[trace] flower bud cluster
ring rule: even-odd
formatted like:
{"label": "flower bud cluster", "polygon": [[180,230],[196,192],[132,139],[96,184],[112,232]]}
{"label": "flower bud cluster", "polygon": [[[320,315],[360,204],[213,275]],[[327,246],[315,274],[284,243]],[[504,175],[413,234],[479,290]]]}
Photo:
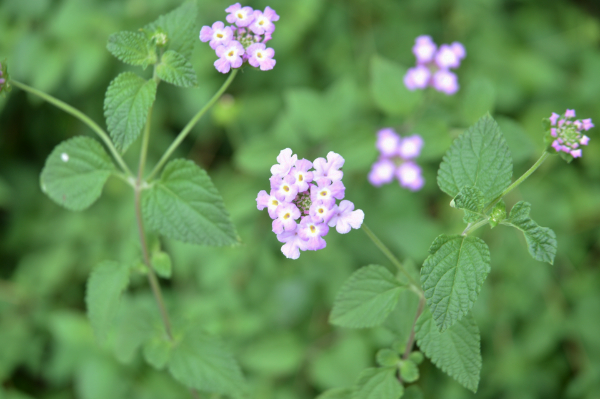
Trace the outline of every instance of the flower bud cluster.
{"label": "flower bud cluster", "polygon": [[[285,243],[282,247],[282,252],[287,258],[296,259],[300,256],[300,251],[324,249],[326,245],[324,238],[328,233],[330,227],[335,227],[339,234],[347,234],[352,228],[359,229],[364,219],[364,211],[355,209],[352,201],[344,200],[345,188],[341,180],[343,176],[341,169],[345,161],[343,157],[333,152],[327,153],[327,159],[318,158],[313,162],[303,159],[299,160],[289,147],[281,151],[277,159],[278,163],[271,167],[270,194],[261,189],[256,199],[258,210],[268,209],[269,216],[273,219],[272,229],[280,242]],[[342,200],[338,205],[335,200]]]}
{"label": "flower bud cluster", "polygon": [[455,42],[450,45],[444,43],[438,48],[429,35],[423,35],[416,38],[415,43],[412,50],[416,58],[417,64],[415,67],[409,69],[404,77],[404,82],[408,90],[423,89],[429,86],[433,87],[437,90],[446,94],[451,95],[457,92],[459,88],[457,77],[450,69],[454,69],[459,67],[462,59],[467,55],[464,47],[460,42]]}
{"label": "flower bud cluster", "polygon": [[373,165],[368,177],[371,184],[377,187],[390,182],[395,178],[399,181],[400,185],[413,191],[417,191],[423,187],[424,183],[421,169],[413,160],[420,155],[421,150],[424,143],[422,138],[417,134],[402,138],[391,128],[385,128],[378,131],[377,136],[376,146],[380,153],[380,157]]}
{"label": "flower bud cluster", "polygon": [[582,150],[579,146],[587,145],[589,141],[589,137],[580,132],[590,130],[594,125],[590,118],[581,120],[575,120],[575,110],[567,109],[563,116],[553,112],[549,119],[550,123],[549,136],[546,141],[551,141],[551,147],[558,153],[565,153],[574,158],[582,157]]}
{"label": "flower bud cluster", "polygon": [[271,36],[275,29],[274,22],[280,19],[274,10],[267,6],[264,11],[254,10],[250,7],[242,7],[239,2],[224,10],[229,13],[225,20],[233,26],[226,26],[222,21],[217,21],[212,26],[203,26],[200,32],[200,40],[209,44],[219,58],[214,64],[217,70],[222,73],[228,73],[231,68],[240,68],[245,61],[251,65],[264,71],[272,69],[276,62],[273,58],[275,51],[264,44],[271,40]]}

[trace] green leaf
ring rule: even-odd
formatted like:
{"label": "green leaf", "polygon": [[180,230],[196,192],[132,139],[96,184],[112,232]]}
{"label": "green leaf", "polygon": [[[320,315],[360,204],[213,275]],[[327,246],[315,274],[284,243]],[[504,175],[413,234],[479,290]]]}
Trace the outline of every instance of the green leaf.
{"label": "green leaf", "polygon": [[335,299],[333,309],[330,316],[330,322],[336,325],[353,328],[361,328],[372,327],[382,324],[386,318],[395,308],[400,294],[405,287],[383,266],[369,265],[354,272],[342,286]]}
{"label": "green leaf", "polygon": [[531,206],[529,203],[521,201],[514,205],[510,212],[510,217],[506,220],[501,222],[502,224],[515,227],[523,232],[528,246],[529,253],[535,260],[551,263],[552,265],[557,251],[557,244],[556,235],[552,229],[540,226],[529,217]]}
{"label": "green leaf", "polygon": [[168,162],[162,174],[161,179],[153,183],[150,189],[145,190],[142,194],[142,206],[144,219],[149,228],[167,237],[181,241],[204,245],[220,246],[237,244],[239,241],[234,227],[224,206],[222,198],[206,173],[192,161],[178,159]]}
{"label": "green leaf", "polygon": [[40,178],[41,189],[56,203],[68,209],[76,211],[82,210],[90,206],[100,197],[104,184],[115,168],[111,159],[99,142],[89,137],[75,137],[60,144],[54,149],[47,159]]}
{"label": "green leaf", "polygon": [[164,337],[164,333],[160,334],[154,334],[156,335],[144,343],[143,354],[147,362],[158,370],[162,370],[168,361],[172,350],[172,344]]}
{"label": "green leaf", "polygon": [[193,326],[184,330],[182,338],[178,338],[168,361],[168,369],[175,379],[189,387],[204,391],[225,394],[236,394],[244,389],[244,379],[238,366],[231,353],[227,350],[219,339],[206,333],[199,326]]}
{"label": "green leaf", "polygon": [[401,363],[400,368],[400,375],[405,382],[410,383],[415,382],[419,377],[419,371],[418,367],[416,363],[410,360],[406,360]]}
{"label": "green leaf", "polygon": [[475,187],[481,190],[486,204],[490,202],[511,184],[512,162],[510,152],[497,124],[488,113],[458,138],[446,153],[438,171],[437,181],[441,190],[454,197],[466,186]]}
{"label": "green leaf", "polygon": [[483,194],[480,189],[476,187],[464,186],[452,201],[450,204],[459,209],[464,209],[465,215],[463,219],[465,223],[472,223],[477,221],[482,217],[482,213],[485,205]]}
{"label": "green leaf", "polygon": [[471,391],[476,392],[479,381],[482,362],[480,351],[480,337],[479,330],[471,314],[469,313],[446,331],[441,334],[432,319],[430,311],[426,308],[418,320],[415,327],[415,334],[418,345],[422,352],[439,368]]}
{"label": "green leaf", "polygon": [[161,62],[156,67],[156,75],[162,80],[175,85],[183,87],[192,87],[197,85],[197,75],[191,63],[181,54],[171,50],[165,52],[161,58]]}
{"label": "green leaf", "polygon": [[106,118],[108,130],[115,145],[120,151],[125,152],[130,145],[135,141],[140,134],[146,122],[150,108],[155,100],[157,87],[156,81],[152,79],[147,81],[131,72],[124,72],[115,78],[110,84],[107,90],[104,103],[104,114]]}
{"label": "green leaf", "polygon": [[160,251],[153,253],[151,259],[151,263],[154,269],[158,275],[164,278],[170,278],[172,274],[172,262],[170,257],[167,253]]}
{"label": "green leaf", "polygon": [[370,87],[372,95],[376,105],[384,112],[390,115],[401,115],[406,116],[410,114],[422,103],[423,95],[422,91],[409,91],[404,84],[403,78],[407,70],[393,62],[375,55],[371,60],[370,71]]}
{"label": "green leaf", "polygon": [[378,351],[376,355],[376,361],[380,366],[389,367],[395,366],[400,360],[398,353],[394,350],[387,348]]}
{"label": "green leaf", "polygon": [[357,383],[354,388],[352,398],[355,399],[398,399],[402,397],[404,389],[396,377],[396,367],[386,367],[384,368],[369,368],[364,370],[360,375]]}
{"label": "green leaf", "polygon": [[155,47],[149,39],[142,32],[134,32],[122,31],[111,35],[108,40],[107,49],[119,60],[128,64],[137,66],[140,65],[145,68],[149,65],[157,63],[157,57]]}
{"label": "green leaf", "polygon": [[490,255],[488,246],[480,238],[460,235],[440,235],[434,240],[429,251],[430,255],[426,259],[421,270],[421,280],[428,306],[440,331],[446,330],[470,311],[490,270]]}
{"label": "green leaf", "polygon": [[195,1],[188,1],[176,9],[170,12],[165,15],[161,15],[157,20],[144,27],[144,30],[152,32],[156,31],[160,26],[167,34],[167,49],[176,51],[181,54],[186,58],[190,57],[192,52],[194,43],[198,40],[198,30],[196,26],[196,19],[198,15],[197,5]]}
{"label": "green leaf", "polygon": [[97,338],[101,341],[105,339],[109,329],[118,310],[121,295],[129,283],[129,270],[128,266],[112,261],[104,261],[97,266],[92,272],[88,280],[86,290],[86,299],[87,311],[92,327]]}

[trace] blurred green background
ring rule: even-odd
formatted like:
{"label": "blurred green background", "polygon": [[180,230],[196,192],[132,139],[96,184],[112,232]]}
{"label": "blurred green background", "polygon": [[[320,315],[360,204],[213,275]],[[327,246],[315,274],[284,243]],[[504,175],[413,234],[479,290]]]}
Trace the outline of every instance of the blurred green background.
{"label": "blurred green background", "polygon": [[[244,244],[236,248],[204,248],[168,241],[160,243],[173,257],[174,277],[162,282],[172,317],[196,319],[227,342],[239,361],[251,387],[251,398],[312,399],[327,388],[351,386],[362,369],[375,364],[375,351],[390,344],[394,336],[387,329],[349,330],[331,327],[326,321],[338,288],[355,269],[371,263],[390,265],[362,231],[328,235],[326,250],[303,253],[298,261],[285,259],[265,213],[256,210],[257,191],[268,188],[269,169],[281,149],[289,147],[302,158],[313,159],[333,150],[345,157],[346,196],[365,212],[366,222],[400,258],[420,265],[437,234],[462,232],[462,213],[448,206],[450,199],[438,189],[434,178],[441,158],[453,139],[488,111],[498,120],[513,154],[516,177],[523,173],[543,151],[541,119],[570,108],[600,124],[600,4],[595,0],[402,0],[259,0],[244,4],[260,10],[269,4],[281,17],[269,46],[275,48],[277,64],[269,73],[245,68],[210,114],[201,121],[176,155],[190,158],[208,170],[223,197]],[[76,214],[61,208],[40,192],[39,174],[52,148],[74,135],[93,135],[84,124],[34,97],[14,89],[0,104],[0,398],[187,398],[190,394],[166,373],[150,368],[139,353],[124,353],[122,340],[135,339],[127,324],[127,311],[156,310],[143,275],[133,280],[112,338],[103,346],[95,342],[85,312],[85,281],[92,267],[105,258],[135,263],[139,258],[131,189],[118,179],[109,180],[102,198],[88,210]],[[557,232],[559,247],[554,266],[531,260],[521,236],[502,226],[477,232],[491,247],[492,269],[473,311],[482,333],[483,368],[479,391],[474,395],[426,361],[418,383],[427,398],[600,398],[600,136],[595,128],[583,157],[568,165],[554,156],[506,199],[509,206],[522,199],[533,203],[532,218]],[[120,30],[135,30],[181,4],[178,0],[1,0],[0,5],[0,60],[7,58],[12,76],[78,107],[104,126],[103,99],[107,85],[121,71],[134,70],[111,57],[105,47],[109,35]],[[198,89],[183,90],[162,83],[154,110],[149,162],[155,162],[176,134],[226,79],[213,68],[214,51],[198,41],[192,58],[200,81]],[[393,184],[374,189],[365,178],[377,156],[374,144],[377,129],[394,126],[402,134],[421,133],[427,142],[420,159],[427,185],[415,194]],[[468,53],[457,73],[461,90],[451,97],[435,92],[407,92],[401,78],[414,61],[411,49],[416,35],[430,34],[438,44],[461,41]],[[198,28],[224,19],[229,0],[199,1]],[[139,140],[125,156],[133,167]]]}

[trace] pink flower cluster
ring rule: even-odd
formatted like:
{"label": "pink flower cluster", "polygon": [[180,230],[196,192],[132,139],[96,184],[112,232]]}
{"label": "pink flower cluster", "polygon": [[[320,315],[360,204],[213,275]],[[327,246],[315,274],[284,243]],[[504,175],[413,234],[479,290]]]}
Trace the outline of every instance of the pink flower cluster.
{"label": "pink flower cluster", "polygon": [[[282,252],[287,258],[296,259],[300,256],[300,251],[323,249],[327,245],[323,237],[328,234],[330,227],[336,227],[337,233],[346,234],[353,228],[360,228],[364,219],[364,211],[355,209],[352,201],[344,200],[345,188],[341,180],[343,176],[341,169],[345,161],[343,157],[333,152],[327,153],[327,159],[318,158],[313,162],[303,159],[299,160],[290,148],[283,149],[277,158],[278,164],[271,166],[270,193],[262,189],[256,198],[258,210],[268,209],[269,216],[273,219],[272,229],[280,242],[285,243],[282,247]],[[338,205],[335,200],[342,200]]]}
{"label": "pink flower cluster", "polygon": [[4,73],[1,62],[0,64],[0,92],[2,91],[5,83],[6,83],[6,79],[3,77]]}
{"label": "pink flower cluster", "polygon": [[413,191],[417,191],[423,187],[424,183],[421,169],[413,160],[420,155],[421,150],[424,143],[422,138],[418,135],[414,135],[402,138],[391,128],[385,128],[378,131],[376,146],[380,153],[378,161],[374,163],[368,177],[371,184],[377,187],[390,182],[395,178],[399,181],[400,185]]}
{"label": "pink flower cluster", "polygon": [[450,69],[454,69],[459,67],[462,59],[467,55],[464,47],[460,42],[455,42],[450,45],[443,44],[438,48],[429,35],[423,35],[416,38],[415,43],[412,50],[416,58],[417,64],[415,67],[409,69],[404,77],[404,82],[408,90],[423,89],[429,86],[433,87],[437,90],[446,94],[451,95],[457,92],[459,88],[457,77]]}
{"label": "pink flower cluster", "polygon": [[553,112],[549,119],[551,127],[550,134],[553,140],[551,145],[558,153],[563,152],[568,154],[575,158],[582,157],[581,145],[587,145],[590,140],[588,136],[582,134],[581,131],[586,131],[594,127],[591,118],[580,120],[573,120],[575,117],[575,110],[567,109],[564,115],[560,115]]}
{"label": "pink flower cluster", "polygon": [[276,62],[273,58],[275,51],[264,44],[271,40],[271,36],[275,29],[274,22],[280,19],[274,10],[267,6],[264,11],[254,10],[250,7],[242,7],[239,2],[224,10],[229,13],[225,20],[233,26],[227,26],[221,21],[216,22],[211,26],[203,26],[200,32],[200,40],[209,44],[219,58],[214,64],[217,70],[222,73],[228,73],[231,68],[239,68],[246,60],[251,66],[259,68],[264,71],[273,69]]}

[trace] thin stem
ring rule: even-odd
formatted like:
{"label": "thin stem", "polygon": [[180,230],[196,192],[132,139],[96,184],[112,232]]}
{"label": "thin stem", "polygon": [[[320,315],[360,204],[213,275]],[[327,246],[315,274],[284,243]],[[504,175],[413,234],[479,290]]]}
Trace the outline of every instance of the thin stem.
{"label": "thin stem", "polygon": [[489,218],[486,218],[481,220],[474,224],[469,223],[465,229],[461,234],[462,236],[466,236],[469,232],[473,231],[489,223],[490,222]]}
{"label": "thin stem", "polygon": [[425,303],[425,299],[422,293],[419,298],[419,302],[416,314],[413,323],[408,341],[404,352],[401,359],[405,360],[408,359],[413,347],[415,339],[415,329],[417,321],[423,312]]}
{"label": "thin stem", "polygon": [[152,105],[149,110],[148,115],[143,134],[142,141],[138,171],[138,175],[137,180],[139,186],[142,182],[143,178],[143,173],[146,161],[149,142],[151,119],[152,109]]}
{"label": "thin stem", "polygon": [[401,272],[406,275],[409,280],[414,286],[418,287],[419,285],[414,280],[410,274],[404,268],[401,263],[374,233],[363,223],[362,228],[368,236],[374,243],[398,269]]}
{"label": "thin stem", "polygon": [[136,218],[144,262],[148,270],[148,279],[155,298],[158,305],[161,316],[167,336],[170,341],[173,341],[173,337],[171,325],[165,305],[159,283],[150,261],[149,253],[145,235],[141,211],[141,189],[139,185],[135,189],[135,208]]}
{"label": "thin stem", "polygon": [[535,164],[531,166],[529,170],[528,170],[518,179],[514,182],[507,188],[498,196],[485,208],[484,213],[486,213],[498,202],[507,194],[518,186],[531,175],[534,171],[538,169],[541,164],[551,155],[548,151],[544,151],[540,158],[536,162]]}
{"label": "thin stem", "polygon": [[239,69],[233,69],[228,78],[217,92],[213,96],[209,101],[188,123],[179,134],[163,155],[148,177],[148,181],[152,179],[161,169],[175,150],[181,143],[189,133],[191,130],[202,117],[216,102],[229,86],[235,77]]}
{"label": "thin stem", "polygon": [[109,149],[114,158],[126,175],[132,176],[132,173],[113,144],[107,133],[102,128],[86,115],[80,111],[48,94],[31,87],[15,80],[11,78],[11,83],[17,87],[32,94],[36,95],[57,107],[77,118],[91,128],[101,139]]}

